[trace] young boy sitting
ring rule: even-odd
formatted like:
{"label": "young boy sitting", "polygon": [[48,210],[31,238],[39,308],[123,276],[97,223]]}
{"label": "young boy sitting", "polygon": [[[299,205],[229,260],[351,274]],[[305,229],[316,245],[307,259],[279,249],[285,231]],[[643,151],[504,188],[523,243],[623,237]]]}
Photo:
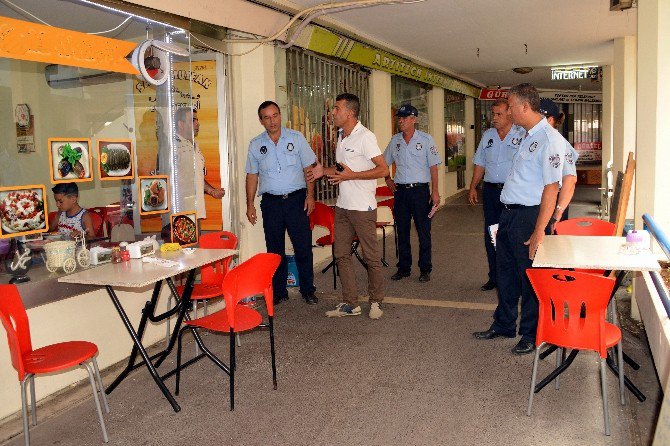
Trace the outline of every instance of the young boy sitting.
{"label": "young boy sitting", "polygon": [[87,238],[91,238],[95,236],[95,232],[91,215],[83,208],[78,203],[79,191],[76,183],[59,183],[52,189],[59,213],[50,220],[49,225],[50,231],[56,231],[56,228],[60,234],[72,237],[78,236],[84,230]]}

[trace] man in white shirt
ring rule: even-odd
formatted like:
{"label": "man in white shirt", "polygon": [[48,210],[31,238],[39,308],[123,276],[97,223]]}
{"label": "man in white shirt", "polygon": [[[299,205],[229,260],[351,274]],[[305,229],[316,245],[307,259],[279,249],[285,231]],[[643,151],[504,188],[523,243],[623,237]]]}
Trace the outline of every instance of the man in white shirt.
{"label": "man in white shirt", "polygon": [[336,153],[337,167],[324,167],[318,163],[306,176],[310,182],[327,174],[330,184],[339,185],[339,194],[335,210],[335,238],[334,251],[343,291],[343,302],[338,304],[334,310],[326,312],[327,317],[355,316],[361,314],[361,308],[358,302],[358,293],[351,255],[351,244],[357,236],[363,250],[363,256],[368,268],[368,288],[370,304],[369,318],[379,319],[383,313],[380,307],[383,297],[384,278],[382,268],[380,247],[376,237],[377,205],[375,195],[378,179],[389,175],[389,170],[374,134],[360,123],[358,119],[360,104],[359,97],[349,93],[344,93],[337,96],[332,112],[334,123],[339,129]]}

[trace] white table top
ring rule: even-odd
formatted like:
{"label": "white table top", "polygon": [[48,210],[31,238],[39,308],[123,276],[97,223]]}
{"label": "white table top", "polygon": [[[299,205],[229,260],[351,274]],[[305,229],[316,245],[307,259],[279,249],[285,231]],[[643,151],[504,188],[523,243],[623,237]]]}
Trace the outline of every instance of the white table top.
{"label": "white table top", "polygon": [[140,259],[132,259],[128,261],[115,264],[109,263],[87,269],[59,278],[59,282],[91,285],[138,288],[146,286],[176,275],[237,254],[239,250],[221,249],[207,249],[197,248],[193,254],[186,254],[181,251],[165,252],[157,252],[156,257],[170,260],[180,263],[177,267],[169,268],[149,263],[145,263]]}
{"label": "white table top", "polygon": [[636,254],[627,254],[620,252],[621,248],[626,242],[625,237],[589,236],[550,235],[545,237],[543,243],[538,247],[532,267],[544,267],[611,270],[620,271],[624,270],[631,271],[657,271],[661,269],[656,257],[650,250],[643,250]]}

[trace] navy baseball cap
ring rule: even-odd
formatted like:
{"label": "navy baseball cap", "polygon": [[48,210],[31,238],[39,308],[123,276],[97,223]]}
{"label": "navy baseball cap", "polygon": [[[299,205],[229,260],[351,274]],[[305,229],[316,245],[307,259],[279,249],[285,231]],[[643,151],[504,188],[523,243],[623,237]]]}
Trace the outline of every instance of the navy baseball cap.
{"label": "navy baseball cap", "polygon": [[547,117],[554,117],[555,119],[559,119],[561,114],[560,110],[557,104],[551,99],[543,98],[540,102],[540,113]]}
{"label": "navy baseball cap", "polygon": [[413,116],[417,117],[418,115],[418,110],[410,104],[403,104],[397,111],[395,115],[397,117],[404,117]]}

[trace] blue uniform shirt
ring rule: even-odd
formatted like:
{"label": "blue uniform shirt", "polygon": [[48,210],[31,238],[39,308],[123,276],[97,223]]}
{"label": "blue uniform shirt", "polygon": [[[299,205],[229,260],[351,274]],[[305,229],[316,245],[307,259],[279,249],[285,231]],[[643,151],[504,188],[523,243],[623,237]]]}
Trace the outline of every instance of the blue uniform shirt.
{"label": "blue uniform shirt", "polygon": [[500,139],[498,132],[495,128],[491,128],[485,131],[479,144],[473,161],[475,165],[482,166],[485,170],[484,181],[492,183],[504,183],[510,172],[514,157],[517,152],[523,138],[525,134],[525,130],[521,126],[512,125],[512,126],[503,140]]}
{"label": "blue uniform shirt", "polygon": [[250,141],[246,166],[246,173],[259,174],[259,186],[258,195],[265,193],[277,195],[287,194],[306,187],[303,169],[315,162],[316,158],[314,153],[301,133],[292,129],[282,128],[277,145],[271,140],[267,132],[262,133]]}
{"label": "blue uniform shirt", "polygon": [[569,175],[577,177],[576,168],[576,164],[579,154],[570,143],[566,141],[565,143],[566,145],[565,156],[563,168],[562,176],[567,176]]}
{"label": "blue uniform shirt", "polygon": [[404,139],[402,133],[395,134],[391,139],[384,153],[384,157],[387,165],[396,164],[396,170],[394,181],[399,184],[422,183],[429,183],[431,180],[430,171],[430,167],[441,164],[441,160],[434,142],[432,136],[416,129],[408,145]]}
{"label": "blue uniform shirt", "polygon": [[501,202],[505,204],[518,204],[528,206],[540,205],[543,190],[545,186],[556,182],[561,183],[565,153],[566,141],[560,134],[548,124],[544,117],[540,122],[533,127],[523,141],[514,159],[512,167],[501,193]]}

